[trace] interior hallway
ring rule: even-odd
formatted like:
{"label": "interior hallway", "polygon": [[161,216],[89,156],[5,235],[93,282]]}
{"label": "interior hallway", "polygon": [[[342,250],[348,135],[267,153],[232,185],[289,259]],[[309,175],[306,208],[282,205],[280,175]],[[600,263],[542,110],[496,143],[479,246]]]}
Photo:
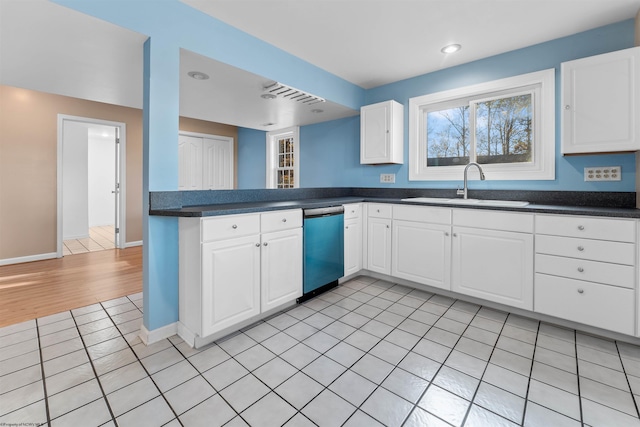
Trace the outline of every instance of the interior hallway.
{"label": "interior hallway", "polygon": [[137,293],[142,292],[142,245],[122,250],[117,249],[86,253],[55,259],[3,266],[0,266],[0,327],[25,321]]}

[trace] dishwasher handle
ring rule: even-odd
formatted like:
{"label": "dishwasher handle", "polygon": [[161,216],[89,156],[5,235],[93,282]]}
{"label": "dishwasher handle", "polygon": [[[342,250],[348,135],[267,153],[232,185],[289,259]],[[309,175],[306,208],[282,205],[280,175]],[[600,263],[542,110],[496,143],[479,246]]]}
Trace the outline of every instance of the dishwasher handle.
{"label": "dishwasher handle", "polygon": [[331,207],[314,208],[308,209],[303,209],[303,217],[306,218],[322,217],[325,216],[339,215],[344,213],[344,206],[333,206]]}

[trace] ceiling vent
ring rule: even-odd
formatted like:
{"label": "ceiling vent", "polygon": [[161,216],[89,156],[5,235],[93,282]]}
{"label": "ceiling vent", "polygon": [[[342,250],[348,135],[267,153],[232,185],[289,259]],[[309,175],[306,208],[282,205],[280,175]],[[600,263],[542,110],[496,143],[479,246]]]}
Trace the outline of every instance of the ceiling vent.
{"label": "ceiling vent", "polygon": [[310,105],[325,102],[325,99],[322,98],[291,87],[278,82],[273,82],[266,85],[264,88],[265,93],[270,94],[303,104]]}

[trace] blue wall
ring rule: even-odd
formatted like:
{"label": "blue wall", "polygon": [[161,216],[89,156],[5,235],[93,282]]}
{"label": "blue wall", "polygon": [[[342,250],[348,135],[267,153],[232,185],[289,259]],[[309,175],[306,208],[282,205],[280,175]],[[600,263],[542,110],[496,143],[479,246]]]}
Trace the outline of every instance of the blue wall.
{"label": "blue wall", "polygon": [[[435,72],[368,90],[365,96],[365,104],[393,99],[405,105],[405,165],[359,165],[359,116],[351,118],[302,127],[300,131],[301,147],[301,187],[376,187],[419,188],[455,188],[459,181],[408,181],[408,106],[409,98],[450,89],[551,68],[556,68],[556,179],[552,181],[494,181],[474,182],[474,189],[516,189],[562,191],[635,191],[635,154],[571,156],[563,157],[560,153],[560,63],[569,60],[632,47],[634,35],[634,21],[630,20],[575,35]],[[622,182],[583,182],[583,167],[622,165]],[[396,173],[396,184],[379,184],[379,173]],[[255,181],[244,181],[244,188],[264,188],[264,176]],[[241,155],[264,156],[264,151],[254,152],[246,150]],[[241,159],[243,164],[258,161]],[[243,167],[239,166],[240,173],[245,174]]]}

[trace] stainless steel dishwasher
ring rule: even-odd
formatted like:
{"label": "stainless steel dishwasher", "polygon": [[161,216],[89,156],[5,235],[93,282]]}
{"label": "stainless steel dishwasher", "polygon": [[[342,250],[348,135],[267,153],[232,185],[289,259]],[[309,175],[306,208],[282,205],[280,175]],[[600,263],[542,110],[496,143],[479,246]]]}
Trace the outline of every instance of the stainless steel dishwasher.
{"label": "stainless steel dishwasher", "polygon": [[299,303],[338,285],[338,279],[344,276],[344,206],[334,206],[330,207],[307,209],[303,209],[303,296],[299,298]]}

